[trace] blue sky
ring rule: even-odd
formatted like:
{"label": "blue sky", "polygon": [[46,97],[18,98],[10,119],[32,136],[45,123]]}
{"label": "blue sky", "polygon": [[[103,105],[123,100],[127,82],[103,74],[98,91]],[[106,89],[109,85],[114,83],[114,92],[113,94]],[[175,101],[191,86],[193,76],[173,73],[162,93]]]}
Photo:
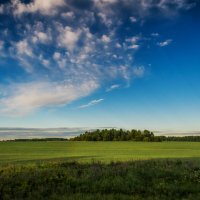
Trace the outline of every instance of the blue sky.
{"label": "blue sky", "polygon": [[0,127],[7,127],[115,127],[160,130],[193,131],[200,130],[200,33],[200,0],[195,0],[105,0],[89,0],[85,1],[79,0],[51,0],[47,1],[41,0],[25,1],[15,0],[11,1],[1,0],[0,5]]}

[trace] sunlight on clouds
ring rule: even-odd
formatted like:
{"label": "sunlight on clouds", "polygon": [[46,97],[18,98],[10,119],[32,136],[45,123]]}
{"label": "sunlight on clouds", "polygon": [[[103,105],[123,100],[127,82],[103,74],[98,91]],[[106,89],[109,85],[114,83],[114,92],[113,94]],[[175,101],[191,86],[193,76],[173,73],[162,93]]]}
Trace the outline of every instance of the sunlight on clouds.
{"label": "sunlight on clouds", "polygon": [[138,49],[139,47],[139,45],[135,44],[133,44],[127,47],[130,49]]}
{"label": "sunlight on clouds", "polygon": [[59,46],[64,47],[65,47],[70,51],[72,51],[76,45],[77,42],[81,33],[81,30],[80,29],[74,30],[72,30],[72,28],[68,26],[64,27],[66,28],[60,30],[60,34],[58,38],[58,42]]}
{"label": "sunlight on clouds", "polygon": [[13,0],[13,5],[15,9],[14,8],[14,12],[16,15],[20,15],[24,13],[33,12],[31,13],[39,11],[40,12],[43,14],[48,15],[53,15],[57,12],[56,8],[65,5],[65,1],[63,0],[35,0],[32,2],[28,4],[21,3],[20,0]]}
{"label": "sunlight on clouds", "polygon": [[88,95],[99,87],[98,83],[92,80],[81,83],[71,84],[61,83],[45,82],[41,82],[22,84],[18,84],[17,86],[13,85],[11,89],[12,93],[8,96],[4,97],[0,102],[1,106],[0,107],[0,111],[6,115],[17,116],[23,116],[40,108],[44,106],[53,106],[64,105],[69,103],[75,100]]}
{"label": "sunlight on clouds", "polygon": [[35,35],[37,39],[36,38],[36,42],[37,40],[41,42],[42,43],[47,43],[50,39],[50,38],[46,33],[42,32],[35,32]]}
{"label": "sunlight on clouds", "polygon": [[103,35],[101,39],[103,41],[101,42],[108,43],[112,40],[106,35]]}
{"label": "sunlight on clouds", "polygon": [[32,50],[29,45],[27,41],[28,40],[24,40],[20,41],[16,43],[16,47],[18,54],[25,55],[32,57],[33,55]]}

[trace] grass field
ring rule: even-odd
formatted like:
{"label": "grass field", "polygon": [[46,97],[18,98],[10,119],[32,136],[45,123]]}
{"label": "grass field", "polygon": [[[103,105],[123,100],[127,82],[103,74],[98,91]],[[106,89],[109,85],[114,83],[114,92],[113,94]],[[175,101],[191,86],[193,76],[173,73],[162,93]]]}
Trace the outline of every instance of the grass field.
{"label": "grass field", "polygon": [[[0,142],[0,200],[62,200],[66,199],[73,200],[103,200],[183,200],[189,200],[200,199],[200,143],[196,142],[91,142],[58,141],[54,142]],[[110,161],[125,161],[123,162],[112,162]]]}
{"label": "grass field", "polygon": [[12,165],[0,167],[0,199],[3,200],[73,200],[157,200],[193,200],[200,199],[200,168],[199,161],[191,160],[161,160],[152,160],[128,162],[123,162],[106,164],[98,163],[89,163],[49,162],[31,165]]}
{"label": "grass field", "polygon": [[89,142],[59,141],[54,142],[0,142],[0,163],[3,164],[17,162],[39,161],[48,160],[56,160],[75,161],[82,162],[99,161],[107,163],[111,161],[119,161],[142,160],[146,159],[169,158],[196,158],[196,159],[200,157],[200,143],[198,142],[135,142]]}

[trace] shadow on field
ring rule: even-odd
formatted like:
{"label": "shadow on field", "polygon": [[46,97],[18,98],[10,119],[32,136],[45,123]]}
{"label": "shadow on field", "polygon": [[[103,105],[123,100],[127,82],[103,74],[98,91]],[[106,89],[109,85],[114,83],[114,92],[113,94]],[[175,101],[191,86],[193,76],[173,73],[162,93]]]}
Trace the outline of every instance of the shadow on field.
{"label": "shadow on field", "polygon": [[115,159],[108,161],[107,160],[103,161],[99,159],[101,157],[97,156],[73,156],[69,157],[62,157],[38,159],[30,159],[26,160],[12,161],[5,163],[0,163],[0,167],[9,166],[14,165],[12,166],[19,165],[29,165],[31,164],[36,165],[52,163],[57,163],[55,164],[62,163],[75,163],[83,165],[86,164],[98,163],[110,165],[108,164],[112,163],[131,163],[138,162],[155,161],[159,161],[157,162],[164,161],[175,161],[179,160],[184,161],[195,161],[200,163],[200,157],[187,157],[179,158],[181,157],[173,158],[157,158],[139,159],[121,160],[117,160]]}
{"label": "shadow on field", "polygon": [[0,199],[5,200],[26,200],[37,200],[61,200],[67,199],[74,200],[78,199],[83,200],[95,199],[120,200],[122,199],[131,200],[189,200],[200,199],[200,158],[168,159],[162,159],[144,160],[124,162],[112,162],[108,164],[97,162],[84,163],[72,162],[68,160],[61,160],[49,159],[44,162],[38,162],[34,165],[15,165],[4,167],[0,167]]}
{"label": "shadow on field", "polygon": [[[2,163],[1,162],[0,167],[12,165],[19,165],[34,164],[39,165],[37,164],[48,163],[54,163],[69,162],[67,163],[71,162],[84,163],[84,160],[91,160],[88,162],[98,162],[98,156],[72,156],[70,157],[63,157],[49,158],[45,159],[47,158],[41,159],[29,159],[25,160],[11,161],[6,163]],[[79,162],[80,161],[82,162]]]}

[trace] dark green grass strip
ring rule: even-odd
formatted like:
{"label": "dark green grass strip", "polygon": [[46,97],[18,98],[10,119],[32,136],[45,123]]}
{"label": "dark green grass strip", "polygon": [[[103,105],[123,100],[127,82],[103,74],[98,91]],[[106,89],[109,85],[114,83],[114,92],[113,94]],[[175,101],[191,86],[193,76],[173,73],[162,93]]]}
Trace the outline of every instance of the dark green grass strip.
{"label": "dark green grass strip", "polygon": [[83,164],[62,162],[46,163],[31,165],[5,166],[0,168],[0,200],[21,200],[25,199],[36,200],[52,199],[53,200],[60,199],[79,200],[106,199],[110,200],[114,199],[141,200],[145,199],[150,200],[164,199],[168,200],[175,199],[189,200],[200,199],[200,165],[199,161],[191,160],[151,160],[147,161],[123,162],[109,164],[95,163]]}

